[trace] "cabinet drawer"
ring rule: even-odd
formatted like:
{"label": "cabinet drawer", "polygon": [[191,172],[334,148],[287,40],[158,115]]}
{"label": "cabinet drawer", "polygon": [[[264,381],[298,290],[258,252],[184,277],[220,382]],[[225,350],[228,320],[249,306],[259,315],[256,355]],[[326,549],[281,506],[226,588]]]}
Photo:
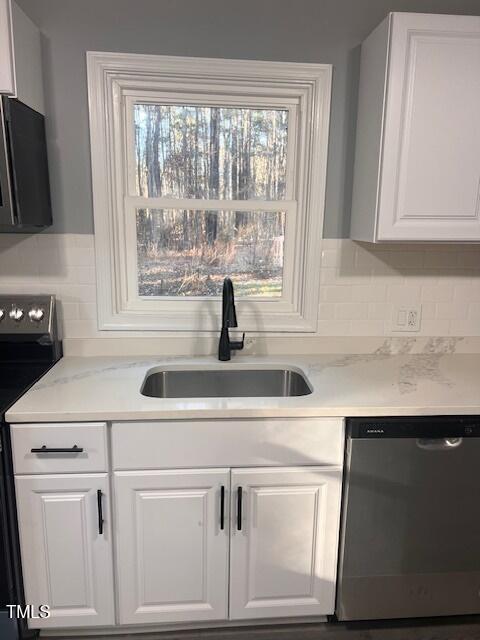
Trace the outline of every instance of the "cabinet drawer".
{"label": "cabinet drawer", "polygon": [[112,445],[114,470],[122,470],[176,468],[263,466],[306,465],[343,465],[344,421],[340,418],[304,418],[298,419],[267,419],[128,422],[112,424]]}
{"label": "cabinet drawer", "polygon": [[15,474],[59,473],[99,472],[108,470],[107,461],[106,428],[105,423],[60,423],[56,424],[16,424],[11,427],[14,468]]}

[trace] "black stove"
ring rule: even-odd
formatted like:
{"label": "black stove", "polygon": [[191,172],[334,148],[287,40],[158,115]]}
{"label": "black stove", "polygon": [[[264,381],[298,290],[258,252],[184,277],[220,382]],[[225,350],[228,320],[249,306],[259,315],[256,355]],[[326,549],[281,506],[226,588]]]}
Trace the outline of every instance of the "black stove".
{"label": "black stove", "polygon": [[25,640],[36,637],[36,632],[28,630],[25,620],[10,620],[7,607],[8,604],[24,604],[20,554],[16,516],[14,484],[9,425],[5,422],[5,412],[17,399],[58,361],[61,356],[61,342],[58,337],[55,304],[55,297],[47,295],[28,295],[8,296],[0,295],[0,514],[0,640]]}

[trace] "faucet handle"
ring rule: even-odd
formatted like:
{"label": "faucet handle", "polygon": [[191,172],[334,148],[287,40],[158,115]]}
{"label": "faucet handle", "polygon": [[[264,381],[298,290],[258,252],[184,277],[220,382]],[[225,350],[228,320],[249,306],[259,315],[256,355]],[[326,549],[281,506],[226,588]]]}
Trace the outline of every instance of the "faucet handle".
{"label": "faucet handle", "polygon": [[237,350],[235,351],[241,350],[244,348],[245,334],[245,332],[243,332],[242,339],[241,341],[230,341],[230,346],[231,350]]}

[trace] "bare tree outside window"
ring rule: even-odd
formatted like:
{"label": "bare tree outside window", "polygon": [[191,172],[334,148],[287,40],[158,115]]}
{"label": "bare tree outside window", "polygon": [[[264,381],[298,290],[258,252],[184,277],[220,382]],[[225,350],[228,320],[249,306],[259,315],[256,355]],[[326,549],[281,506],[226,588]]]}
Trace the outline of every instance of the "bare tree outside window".
{"label": "bare tree outside window", "polygon": [[246,211],[201,209],[201,200],[251,200],[280,201],[286,199],[286,183],[288,111],[284,109],[261,109],[181,105],[136,104],[134,108],[136,179],[136,191],[138,196],[199,200],[198,207],[173,209],[149,208],[136,210],[138,278],[139,295],[144,296],[220,296],[223,277],[228,274],[233,278],[239,295],[248,296],[279,297],[282,293],[285,216],[279,203],[279,211]]}
{"label": "bare tree outside window", "polygon": [[[242,212],[242,225],[236,225],[238,212],[232,211],[137,209],[137,249],[139,292],[141,296],[220,296],[223,278],[228,275],[234,279],[237,295],[242,296],[260,296],[279,297],[282,293],[283,254],[285,223],[285,212]],[[209,225],[213,217],[217,236],[214,242],[209,242]]]}
{"label": "bare tree outside window", "polygon": [[136,135],[137,195],[151,197],[196,198],[249,200],[285,200],[288,111],[282,110],[173,105],[136,104],[134,110],[135,129]]}

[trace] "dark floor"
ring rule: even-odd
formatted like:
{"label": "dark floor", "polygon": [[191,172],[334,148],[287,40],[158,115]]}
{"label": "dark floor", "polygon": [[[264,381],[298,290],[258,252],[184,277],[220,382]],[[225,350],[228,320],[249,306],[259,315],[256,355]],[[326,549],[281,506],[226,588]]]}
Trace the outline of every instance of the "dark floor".
{"label": "dark floor", "polygon": [[405,621],[385,624],[373,623],[364,623],[352,625],[347,625],[338,623],[285,625],[272,627],[262,626],[231,629],[223,629],[188,631],[137,635],[103,636],[106,640],[172,640],[480,640],[480,617],[437,620]]}

